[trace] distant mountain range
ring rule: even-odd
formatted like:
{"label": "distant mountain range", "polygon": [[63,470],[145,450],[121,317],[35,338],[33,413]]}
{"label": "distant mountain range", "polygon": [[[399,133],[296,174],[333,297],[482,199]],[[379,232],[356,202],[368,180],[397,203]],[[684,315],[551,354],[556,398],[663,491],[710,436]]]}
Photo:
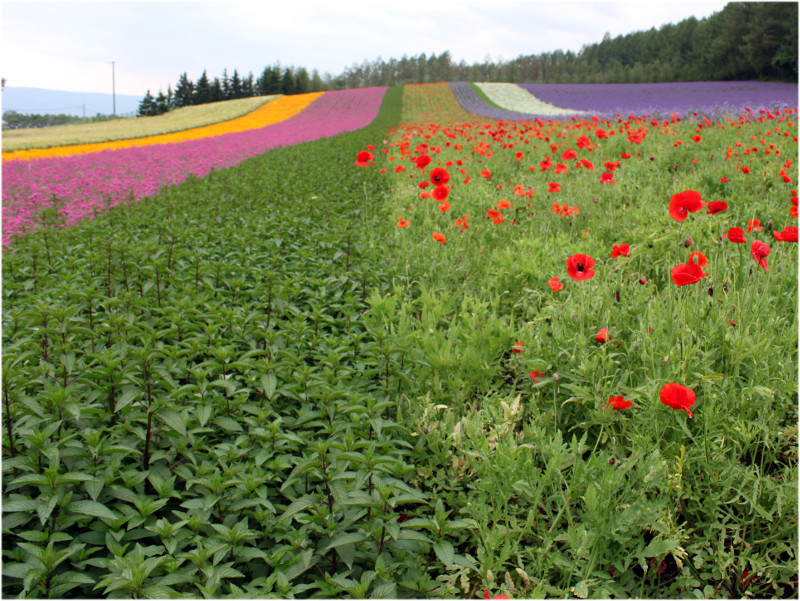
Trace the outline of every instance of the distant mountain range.
{"label": "distant mountain range", "polygon": [[[5,86],[2,92],[2,112],[11,110],[26,114],[65,114],[69,115],[93,117],[99,114],[111,116],[114,112],[114,96],[110,93],[90,93],[52,90],[28,87],[15,87]],[[121,116],[135,116],[139,103],[144,95],[140,96],[116,94],[116,115]]]}

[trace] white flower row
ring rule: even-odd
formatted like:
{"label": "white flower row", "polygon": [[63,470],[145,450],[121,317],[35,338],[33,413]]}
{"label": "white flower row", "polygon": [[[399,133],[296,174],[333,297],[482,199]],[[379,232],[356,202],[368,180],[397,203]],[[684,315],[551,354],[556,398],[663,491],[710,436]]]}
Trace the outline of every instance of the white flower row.
{"label": "white flower row", "polygon": [[492,102],[505,109],[516,112],[550,116],[560,116],[581,114],[581,111],[565,109],[543,102],[531,93],[513,83],[479,83],[475,83]]}

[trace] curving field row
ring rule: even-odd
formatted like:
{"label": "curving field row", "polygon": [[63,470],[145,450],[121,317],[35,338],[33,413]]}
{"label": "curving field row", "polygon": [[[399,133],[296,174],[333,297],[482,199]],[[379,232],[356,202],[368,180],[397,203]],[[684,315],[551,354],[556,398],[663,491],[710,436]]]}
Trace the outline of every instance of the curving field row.
{"label": "curving field row", "polygon": [[3,161],[24,160],[55,157],[60,157],[99,152],[105,150],[116,150],[136,147],[183,142],[257,129],[286,120],[298,114],[323,94],[322,92],[290,96],[282,96],[236,119],[172,133],[98,143],[54,147],[3,153]]}
{"label": "curving field row", "polygon": [[3,131],[2,142],[4,152],[59,146],[105,142],[171,133],[228,121],[241,117],[278,97],[277,95],[270,95],[209,103],[178,108],[162,115],[122,119],[84,124],[73,124],[41,128],[10,129]]}

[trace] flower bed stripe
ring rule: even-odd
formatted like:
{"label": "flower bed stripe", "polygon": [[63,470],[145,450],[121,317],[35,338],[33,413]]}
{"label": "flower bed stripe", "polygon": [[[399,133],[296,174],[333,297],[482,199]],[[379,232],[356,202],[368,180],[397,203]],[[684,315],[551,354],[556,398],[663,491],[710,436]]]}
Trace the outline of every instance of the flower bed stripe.
{"label": "flower bed stripe", "polygon": [[132,202],[157,194],[162,187],[180,183],[189,176],[203,177],[213,170],[232,166],[275,147],[292,145],[363,128],[373,121],[380,108],[387,87],[367,88],[327,92],[321,95],[302,112],[286,120],[257,129],[180,142],[101,151],[95,153],[3,163],[3,245],[7,246],[18,235],[41,225],[43,213],[57,211],[57,226],[70,226],[99,212],[123,202]]}
{"label": "flower bed stripe", "polygon": [[490,101],[507,110],[537,116],[572,116],[576,114],[576,110],[563,108],[545,102],[536,97],[533,93],[513,83],[493,83],[483,82],[474,84],[488,97]]}
{"label": "flower bed stripe", "polygon": [[517,84],[544,102],[554,105],[575,110],[589,111],[599,116],[627,115],[634,112],[638,115],[676,112],[682,114],[697,112],[712,114],[726,112],[740,113],[744,106],[755,110],[797,106],[798,88],[797,83],[763,82],[681,82],[676,83],[618,84]]}
{"label": "flower bed stripe", "polygon": [[2,142],[2,151],[6,152],[82,144],[98,143],[166,134],[233,120],[256,110],[282,95],[274,94],[179,107],[161,115],[135,118],[129,118],[79,124],[69,124],[39,128],[9,129],[3,131]]}
{"label": "flower bed stripe", "polygon": [[495,120],[529,120],[535,117],[535,115],[520,112],[501,109],[490,105],[482,98],[481,98],[469,82],[451,82],[450,86],[456,98],[464,110],[475,115]]}
{"label": "flower bed stripe", "polygon": [[36,159],[40,158],[61,157],[98,152],[102,151],[180,142],[252,130],[283,121],[298,114],[324,93],[313,93],[280,97],[239,118],[223,122],[172,133],[106,142],[6,152],[2,154],[3,161]]}

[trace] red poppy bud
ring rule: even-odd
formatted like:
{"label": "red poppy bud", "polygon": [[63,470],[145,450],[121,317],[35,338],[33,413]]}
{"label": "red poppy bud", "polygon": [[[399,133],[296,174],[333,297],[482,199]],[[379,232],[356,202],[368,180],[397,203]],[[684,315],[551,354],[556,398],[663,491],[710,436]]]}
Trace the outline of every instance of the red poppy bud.
{"label": "red poppy bud", "polygon": [[765,243],[757,240],[752,243],[751,250],[751,254],[762,269],[769,270],[766,260],[766,258],[770,253],[770,247]]}

